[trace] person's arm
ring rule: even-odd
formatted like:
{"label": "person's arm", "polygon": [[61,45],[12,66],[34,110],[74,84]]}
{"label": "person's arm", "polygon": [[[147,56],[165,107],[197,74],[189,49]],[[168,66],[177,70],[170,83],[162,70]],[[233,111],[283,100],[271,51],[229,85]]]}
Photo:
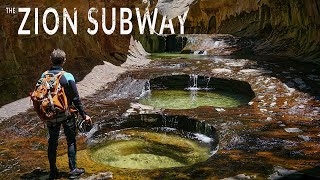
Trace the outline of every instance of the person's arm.
{"label": "person's arm", "polygon": [[86,112],[85,112],[82,104],[80,98],[76,85],[75,81],[69,80],[68,82],[71,87],[72,91],[73,89],[73,94],[74,96],[72,100],[72,102],[79,112],[80,115],[85,119]]}
{"label": "person's arm", "polygon": [[80,98],[76,84],[75,80],[72,74],[68,73],[66,73],[64,74],[67,80],[69,86],[72,91],[71,93],[72,97],[71,101],[75,107],[76,107],[83,119],[88,119],[86,112],[84,111],[83,104],[81,102]]}

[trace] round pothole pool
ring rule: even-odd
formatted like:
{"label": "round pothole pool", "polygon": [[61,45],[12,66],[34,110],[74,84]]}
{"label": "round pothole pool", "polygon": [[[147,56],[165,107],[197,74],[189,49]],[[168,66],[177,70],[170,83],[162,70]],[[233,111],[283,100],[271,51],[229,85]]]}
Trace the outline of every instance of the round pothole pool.
{"label": "round pothole pool", "polygon": [[196,108],[202,106],[210,106],[227,108],[232,107],[237,107],[244,104],[248,103],[251,99],[246,96],[240,94],[224,92],[222,91],[210,91],[188,90],[154,90],[149,94],[140,99],[139,103],[146,105],[152,106],[157,108],[170,109],[191,109]]}
{"label": "round pothole pool", "polygon": [[218,145],[217,136],[214,128],[210,125],[196,120],[181,116],[163,116],[156,114],[152,115],[132,115],[112,125],[108,124],[101,124],[99,129],[90,140],[90,147],[91,157],[93,161],[106,165],[119,168],[138,169],[153,169],[179,167],[186,166],[205,161],[218,151]]}
{"label": "round pothole pool", "polygon": [[157,108],[168,109],[191,109],[203,106],[209,106],[227,108],[238,107],[242,105],[246,105],[254,97],[254,93],[248,83],[240,81],[212,78],[195,75],[185,76],[184,74],[179,76],[168,76],[155,78],[149,81],[150,87],[149,92],[139,99],[139,103]]}

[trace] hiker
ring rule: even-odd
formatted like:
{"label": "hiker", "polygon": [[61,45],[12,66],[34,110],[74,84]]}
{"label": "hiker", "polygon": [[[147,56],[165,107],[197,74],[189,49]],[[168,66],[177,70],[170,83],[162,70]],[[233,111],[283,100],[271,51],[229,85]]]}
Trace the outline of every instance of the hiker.
{"label": "hiker", "polygon": [[[51,54],[50,58],[53,66],[47,71],[42,74],[41,78],[45,78],[48,74],[55,75],[59,75],[59,80],[57,77],[56,81],[60,82],[60,84],[63,88],[64,97],[66,97],[67,107],[66,109],[67,113],[63,112],[52,115],[53,117],[46,121],[49,133],[48,148],[48,158],[50,166],[50,170],[49,179],[59,178],[59,173],[56,164],[56,159],[59,134],[61,126],[63,126],[65,135],[67,140],[68,150],[68,156],[70,172],[69,173],[70,178],[76,178],[84,173],[86,171],[82,168],[77,168],[76,165],[76,113],[68,110],[74,107],[86,123],[90,124],[92,123],[91,119],[84,110],[79,96],[74,77],[71,73],[65,72],[62,68],[66,61],[66,54],[63,50],[55,49]],[[51,102],[53,102],[51,95],[50,97]],[[49,93],[51,88],[48,88]],[[40,117],[44,118],[38,113]]]}

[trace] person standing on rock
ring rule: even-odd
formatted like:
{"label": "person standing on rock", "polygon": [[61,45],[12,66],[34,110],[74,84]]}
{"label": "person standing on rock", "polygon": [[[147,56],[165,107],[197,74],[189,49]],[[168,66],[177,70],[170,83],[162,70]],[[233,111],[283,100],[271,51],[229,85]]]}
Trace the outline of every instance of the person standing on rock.
{"label": "person standing on rock", "polygon": [[[67,113],[62,113],[55,116],[54,119],[47,122],[48,132],[49,130],[48,151],[48,158],[50,166],[50,170],[49,179],[54,179],[60,176],[56,165],[56,159],[59,134],[61,126],[63,126],[65,135],[67,140],[68,150],[68,156],[70,172],[69,171],[70,178],[76,178],[84,173],[86,171],[82,168],[77,168],[76,165],[76,116],[75,112],[73,113],[68,113],[70,115],[66,115]],[[46,73],[57,74],[63,72],[59,81],[61,86],[64,87],[65,96],[67,97],[68,107],[74,107],[85,121],[87,123],[92,123],[91,119],[84,110],[79,96],[74,77],[71,73],[65,72],[62,68],[66,61],[66,54],[63,50],[55,49],[51,54],[50,58],[52,62],[53,67],[52,65],[51,69],[43,73],[41,77],[44,77]]]}

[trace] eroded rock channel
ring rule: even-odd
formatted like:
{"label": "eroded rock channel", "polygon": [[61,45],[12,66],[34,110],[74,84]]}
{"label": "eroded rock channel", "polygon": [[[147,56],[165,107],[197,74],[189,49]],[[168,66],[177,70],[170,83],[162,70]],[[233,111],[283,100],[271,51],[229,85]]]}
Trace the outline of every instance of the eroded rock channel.
{"label": "eroded rock channel", "polygon": [[[237,179],[320,179],[320,129],[319,122],[320,116],[319,27],[319,1],[305,1],[289,0],[283,1],[259,0],[235,1],[231,0],[215,1],[201,0],[195,1],[168,0],[149,1],[84,1],[80,3],[60,2],[58,6],[70,9],[77,7],[81,13],[91,6],[104,7],[159,8],[163,15],[173,16],[189,8],[189,14],[185,24],[185,35],[157,36],[138,33],[138,29],[134,29],[132,36],[127,36],[98,34],[93,37],[82,31],[77,35],[65,36],[61,34],[49,37],[42,33],[32,37],[16,36],[13,31],[22,18],[2,11],[0,34],[2,55],[0,63],[2,68],[0,82],[1,105],[26,96],[34,84],[33,80],[48,66],[47,55],[58,46],[68,51],[68,63],[65,69],[72,72],[80,80],[84,78],[85,82],[79,83],[80,94],[88,96],[84,99],[85,107],[96,123],[93,130],[86,134],[78,134],[78,166],[86,169],[85,179],[93,179],[97,173],[112,172],[114,179]],[[32,110],[24,111],[28,106],[25,99],[4,108],[0,118],[0,179],[46,179],[48,175],[47,152],[47,129]],[[61,136],[58,150],[58,167],[67,179],[68,168],[65,136]],[[24,3],[14,0],[4,0],[3,3],[15,7],[45,8],[50,2]],[[85,26],[86,16],[82,17],[79,25]],[[174,29],[178,28],[178,22],[173,21]],[[145,50],[152,54],[147,58]],[[297,58],[292,60],[278,56]],[[85,77],[91,70],[96,72]],[[30,45],[40,43],[40,47]],[[230,33],[231,35],[214,33]]]}

